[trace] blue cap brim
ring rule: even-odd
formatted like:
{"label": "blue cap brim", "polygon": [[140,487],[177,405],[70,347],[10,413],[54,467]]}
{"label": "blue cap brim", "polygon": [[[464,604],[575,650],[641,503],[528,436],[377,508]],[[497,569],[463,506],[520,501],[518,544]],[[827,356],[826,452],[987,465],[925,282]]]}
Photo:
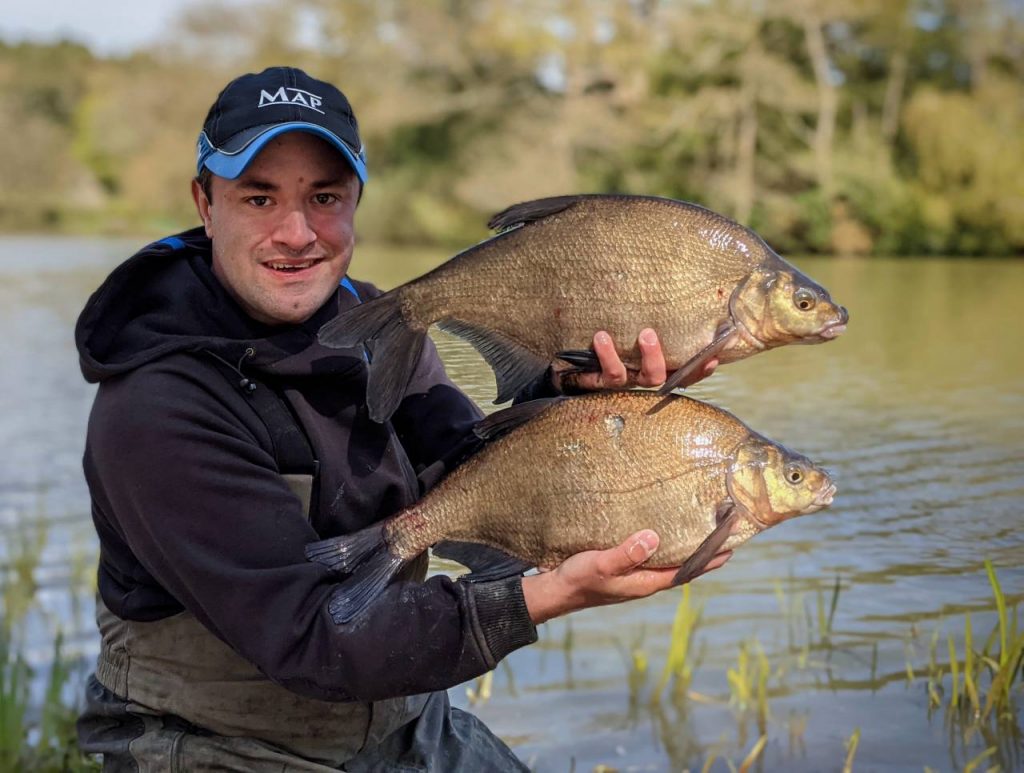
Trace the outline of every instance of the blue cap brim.
{"label": "blue cap brim", "polygon": [[[289,122],[274,125],[250,138],[241,136],[240,148],[234,151],[227,149],[214,149],[204,134],[200,136],[198,163],[199,170],[204,166],[216,175],[228,179],[235,179],[241,175],[253,159],[271,139],[281,134],[294,131],[300,131],[320,136],[341,152],[357,175],[361,183],[365,185],[368,177],[364,154],[354,152],[343,140],[333,133],[315,124],[304,122]],[[233,138],[229,145],[235,144],[237,138]]]}

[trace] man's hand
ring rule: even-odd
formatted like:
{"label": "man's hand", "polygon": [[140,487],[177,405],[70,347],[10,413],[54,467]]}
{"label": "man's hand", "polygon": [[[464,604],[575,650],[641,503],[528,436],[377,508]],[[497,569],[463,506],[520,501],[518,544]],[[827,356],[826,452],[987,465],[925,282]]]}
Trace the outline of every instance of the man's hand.
{"label": "man's hand", "polygon": [[[523,578],[523,593],[532,621],[537,624],[573,611],[646,597],[671,587],[678,567],[650,569],[641,568],[643,563],[655,552],[659,543],[659,536],[651,530],[643,530],[633,535],[617,547],[600,551],[587,551],[572,556],[552,570]],[[733,551],[723,551],[710,561],[704,572],[718,568],[731,557]]]}
{"label": "man's hand", "polygon": [[[601,372],[573,373],[560,374],[556,371],[554,376],[556,384],[562,391],[574,389],[588,391],[631,388],[635,386],[646,387],[658,387],[665,382],[667,375],[665,361],[659,340],[654,330],[646,327],[638,336],[637,345],[641,353],[641,367],[639,371],[627,369],[618,355],[612,337],[606,331],[598,331],[593,338],[593,349],[602,367]],[[681,385],[688,386],[710,375],[716,369],[718,359],[710,359]]]}

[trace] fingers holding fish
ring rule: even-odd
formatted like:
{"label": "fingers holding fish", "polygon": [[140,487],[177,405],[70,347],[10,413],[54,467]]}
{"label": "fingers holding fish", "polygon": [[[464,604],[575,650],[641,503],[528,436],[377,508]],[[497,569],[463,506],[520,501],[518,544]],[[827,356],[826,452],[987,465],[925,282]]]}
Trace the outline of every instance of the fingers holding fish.
{"label": "fingers holding fish", "polygon": [[657,334],[653,329],[646,328],[640,332],[636,343],[641,353],[641,368],[635,383],[639,386],[648,387],[660,386],[666,379],[666,368],[664,355]]}
{"label": "fingers holding fish", "polygon": [[635,386],[657,386],[664,382],[666,373],[664,356],[656,332],[647,327],[639,335],[636,345],[641,354],[640,370],[630,369],[623,363],[612,337],[607,331],[599,331],[594,335],[592,345],[593,355],[600,367],[600,371],[584,372],[574,370],[562,373],[558,384],[563,391],[594,391],[624,389]]}
{"label": "fingers holding fish", "polygon": [[629,380],[629,373],[616,351],[614,342],[610,334],[605,331],[599,331],[593,337],[593,347],[601,366],[601,371],[596,376],[595,389],[621,389],[627,387]]}
{"label": "fingers holding fish", "polygon": [[[650,328],[644,328],[637,337],[636,348],[641,354],[640,370],[627,367],[620,358],[613,339],[605,330],[595,334],[593,344],[593,355],[600,364],[601,372],[588,372],[573,368],[560,374],[555,372],[555,385],[565,393],[622,389],[637,387],[658,387],[665,383],[667,374],[664,352],[657,332]],[[711,375],[719,364],[718,358],[712,357],[697,367],[679,383],[679,387],[688,387]]]}
{"label": "fingers holding fish", "polygon": [[[630,536],[621,544],[610,549],[586,551],[572,556],[549,572],[523,578],[524,598],[532,620],[537,624],[571,612],[593,607],[610,605],[646,597],[675,586],[676,567],[647,568],[643,565],[656,552],[660,542],[659,536],[653,530],[643,530]],[[700,575],[718,568],[731,558],[732,551],[724,551],[713,557]]]}

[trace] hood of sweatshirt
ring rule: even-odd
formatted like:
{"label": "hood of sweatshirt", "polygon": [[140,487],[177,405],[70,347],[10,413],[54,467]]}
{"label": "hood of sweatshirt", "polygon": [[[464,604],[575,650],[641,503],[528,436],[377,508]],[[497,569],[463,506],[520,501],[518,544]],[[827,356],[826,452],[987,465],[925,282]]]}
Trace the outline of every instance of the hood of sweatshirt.
{"label": "hood of sweatshirt", "polygon": [[216,278],[211,269],[211,243],[202,228],[196,228],[147,246],[116,268],[87,301],[74,331],[82,372],[87,381],[94,383],[132,370],[172,353],[209,351],[236,367],[242,361],[247,369],[280,374],[308,373],[314,370],[343,370],[358,365],[363,356],[361,351],[325,349],[315,340],[318,329],[342,310],[359,302],[347,291],[337,290],[311,318],[302,324],[277,327],[258,322],[247,315]]}

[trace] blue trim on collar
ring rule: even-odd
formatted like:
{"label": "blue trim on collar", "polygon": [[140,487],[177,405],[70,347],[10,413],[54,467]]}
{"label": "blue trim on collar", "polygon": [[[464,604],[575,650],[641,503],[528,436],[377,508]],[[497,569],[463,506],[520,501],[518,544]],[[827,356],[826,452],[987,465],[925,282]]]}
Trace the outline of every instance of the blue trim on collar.
{"label": "blue trim on collar", "polygon": [[173,250],[183,249],[186,245],[184,241],[175,236],[169,236],[157,241],[156,244],[167,245]]}
{"label": "blue trim on collar", "polygon": [[356,298],[356,300],[361,302],[361,299],[356,289],[349,278],[345,275],[340,282],[340,286],[344,288]]}
{"label": "blue trim on collar", "polygon": [[[340,286],[346,290],[355,297],[357,303],[361,303],[361,299],[357,290],[349,278],[345,275],[340,282]],[[363,351],[364,360],[369,364],[371,361],[369,350],[364,344]]]}

